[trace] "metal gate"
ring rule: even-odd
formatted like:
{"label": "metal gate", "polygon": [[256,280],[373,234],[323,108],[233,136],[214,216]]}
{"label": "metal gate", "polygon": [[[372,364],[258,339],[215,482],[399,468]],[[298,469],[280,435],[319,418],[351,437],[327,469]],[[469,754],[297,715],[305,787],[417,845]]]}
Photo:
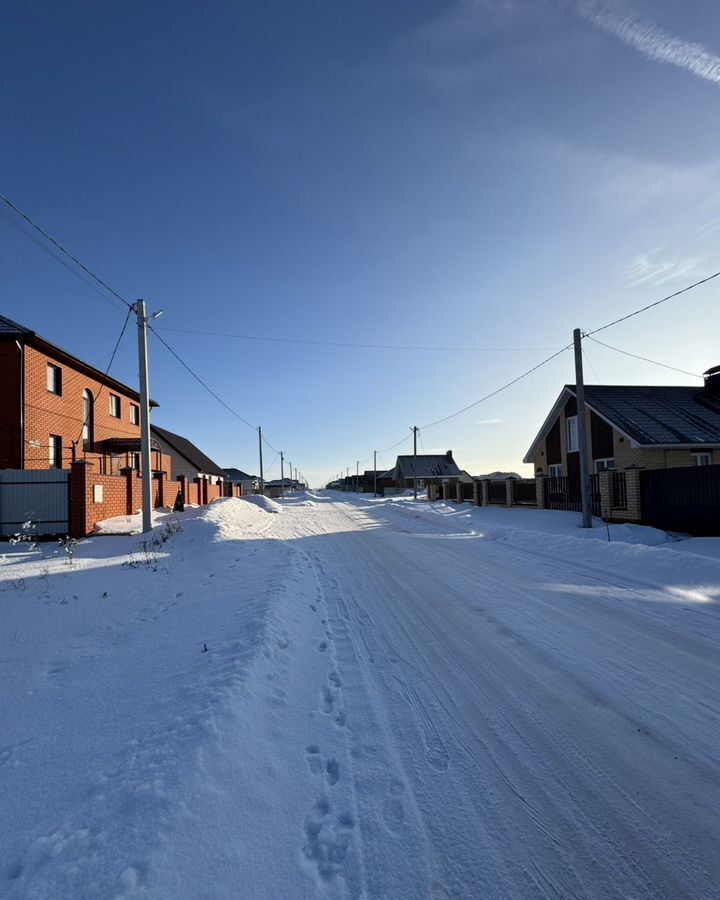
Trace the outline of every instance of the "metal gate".
{"label": "metal gate", "polygon": [[0,469],[0,536],[12,536],[24,531],[38,535],[68,534],[69,529],[69,471],[60,469],[40,470],[24,470]]}
{"label": "metal gate", "polygon": [[720,535],[720,465],[712,465],[656,470],[641,470],[640,477],[642,522],[666,530],[686,532],[695,535]]}

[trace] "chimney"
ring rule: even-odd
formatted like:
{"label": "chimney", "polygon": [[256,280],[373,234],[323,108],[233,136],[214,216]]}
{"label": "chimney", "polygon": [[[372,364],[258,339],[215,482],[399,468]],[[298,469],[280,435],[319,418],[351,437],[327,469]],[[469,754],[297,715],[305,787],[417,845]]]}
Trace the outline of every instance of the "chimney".
{"label": "chimney", "polygon": [[[446,450],[446,458],[448,461],[452,461],[452,450],[448,450],[447,452]],[[720,370],[720,367],[718,367],[719,368]]]}
{"label": "chimney", "polygon": [[720,399],[720,365],[719,365],[707,370],[704,374],[704,391],[716,399]]}

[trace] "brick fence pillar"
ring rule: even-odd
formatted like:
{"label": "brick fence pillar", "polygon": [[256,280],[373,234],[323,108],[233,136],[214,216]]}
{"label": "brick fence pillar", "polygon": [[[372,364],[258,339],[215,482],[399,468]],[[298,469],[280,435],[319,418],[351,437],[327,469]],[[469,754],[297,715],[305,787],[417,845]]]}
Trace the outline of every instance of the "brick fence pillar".
{"label": "brick fence pillar", "polygon": [[458,480],[455,487],[456,502],[461,503],[463,502],[463,486],[462,481]]}
{"label": "brick fence pillar", "polygon": [[638,521],[642,520],[641,488],[640,485],[640,470],[634,469],[629,469],[625,471],[626,478],[627,506],[626,516],[628,520]]}
{"label": "brick fence pillar", "polygon": [[479,481],[475,480],[473,482],[473,496],[472,501],[475,506],[481,506],[481,486]]}
{"label": "brick fence pillar", "polygon": [[513,485],[514,479],[509,478],[505,480],[506,488],[506,505],[510,508],[513,504]]}
{"label": "brick fence pillar", "polygon": [[611,471],[601,471],[599,474],[599,486],[601,502],[601,518],[605,520],[611,518],[613,506],[613,497],[611,477]]}
{"label": "brick fence pillar", "polygon": [[536,505],[538,509],[542,509],[546,508],[545,487],[545,480],[543,476],[536,476],[535,480],[536,496]]}
{"label": "brick fence pillar", "polygon": [[484,479],[481,483],[481,492],[482,506],[485,507],[489,506],[489,479]]}

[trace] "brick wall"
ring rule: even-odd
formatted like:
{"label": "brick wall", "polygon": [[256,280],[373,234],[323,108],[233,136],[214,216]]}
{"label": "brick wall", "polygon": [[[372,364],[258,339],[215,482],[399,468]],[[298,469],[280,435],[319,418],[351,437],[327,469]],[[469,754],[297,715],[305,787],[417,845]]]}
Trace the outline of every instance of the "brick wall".
{"label": "brick wall", "polygon": [[[71,509],[70,534],[75,537],[81,537],[91,533],[96,523],[109,518],[137,513],[142,508],[142,483],[136,472],[129,471],[122,475],[106,475],[97,471],[93,463],[88,461],[77,461],[71,465],[70,487]],[[165,494],[168,489],[164,477],[155,477],[152,483],[153,508],[164,506]],[[102,488],[102,497],[97,496],[96,487]]]}
{"label": "brick wall", "polygon": [[[40,469],[48,467],[50,434],[61,436],[63,452],[63,468],[68,468],[73,458],[74,445],[76,459],[89,458],[96,460],[98,454],[86,454],[82,448],[83,402],[83,390],[88,389],[94,397],[94,442],[114,437],[140,438],[139,425],[133,425],[130,420],[130,405],[134,402],[128,394],[117,392],[55,358],[26,345],[24,352],[25,412],[25,445],[26,449],[25,468]],[[47,390],[47,363],[52,363],[60,368],[62,381],[61,396]],[[120,419],[110,415],[110,394],[120,396]]]}

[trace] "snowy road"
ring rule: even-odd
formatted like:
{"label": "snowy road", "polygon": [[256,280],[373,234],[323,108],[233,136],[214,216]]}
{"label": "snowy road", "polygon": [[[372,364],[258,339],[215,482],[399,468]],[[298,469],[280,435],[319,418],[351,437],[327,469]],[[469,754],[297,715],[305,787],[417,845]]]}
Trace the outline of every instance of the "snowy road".
{"label": "snowy road", "polygon": [[[250,582],[256,604],[265,575],[278,581],[252,615],[253,656],[227,617],[218,635],[237,646],[243,661],[232,678],[217,675],[233,664],[223,655],[213,680],[191,695],[203,705],[205,728],[186,759],[160,759],[174,770],[171,791],[143,811],[151,819],[146,846],[114,836],[96,884],[118,877],[112,892],[87,893],[87,897],[248,898],[512,898],[717,898],[720,894],[720,769],[720,668],[718,661],[720,562],[671,550],[482,526],[482,510],[455,514],[448,507],[352,500],[319,495],[285,503],[281,513],[241,540],[264,560]],[[28,866],[22,859],[7,872],[8,897],[56,897],[90,863],[62,845],[59,865]],[[146,787],[157,774],[149,762],[132,775]],[[67,833],[91,829],[80,806]],[[226,700],[218,705],[212,685]]]}

